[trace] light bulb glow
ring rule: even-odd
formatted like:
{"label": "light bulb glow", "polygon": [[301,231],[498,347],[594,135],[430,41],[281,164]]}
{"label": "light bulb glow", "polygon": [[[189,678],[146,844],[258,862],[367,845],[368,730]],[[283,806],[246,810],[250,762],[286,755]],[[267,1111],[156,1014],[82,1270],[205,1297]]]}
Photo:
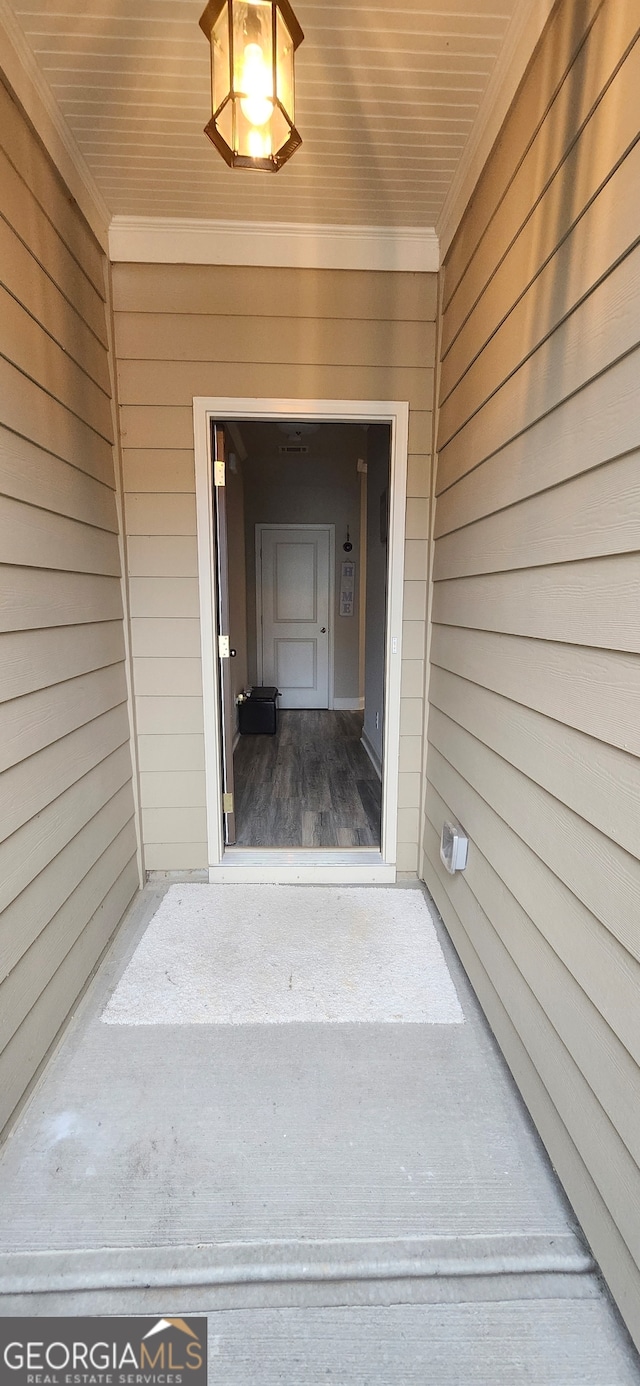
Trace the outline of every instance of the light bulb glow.
{"label": "light bulb glow", "polygon": [[248,139],[248,152],[250,157],[258,159],[271,157],[272,153],[272,143],[269,133],[256,128],[249,130]]}
{"label": "light bulb glow", "polygon": [[256,43],[248,43],[245,48],[239,86],[244,95],[240,102],[241,109],[249,123],[255,127],[263,126],[269,121],[273,113],[273,77],[271,69],[260,46]]}

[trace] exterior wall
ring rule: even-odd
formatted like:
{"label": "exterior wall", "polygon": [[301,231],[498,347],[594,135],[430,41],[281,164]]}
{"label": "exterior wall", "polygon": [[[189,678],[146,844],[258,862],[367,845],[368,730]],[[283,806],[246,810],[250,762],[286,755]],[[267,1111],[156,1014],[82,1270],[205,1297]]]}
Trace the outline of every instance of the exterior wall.
{"label": "exterior wall", "polygon": [[114,298],[125,477],[132,625],[146,869],[198,868],[207,866],[203,735],[194,483],[192,397],[206,395],[270,398],[409,399],[411,406],[404,642],[404,667],[398,867],[405,872],[417,870],[420,775],[416,770],[422,745],[429,482],[434,362],[435,277],[431,275],[281,269],[124,264],[114,266]]}
{"label": "exterior wall", "polygon": [[117,515],[115,499],[103,257],[84,220],[5,88],[0,84],[0,260],[2,264],[0,394],[0,906],[0,1133],[8,1122],[137,888]]}
{"label": "exterior wall", "polygon": [[[640,411],[638,406],[640,250],[637,246],[640,146],[636,141],[640,59],[636,0],[570,1],[557,6],[447,258],[444,287],[427,776],[423,871],[634,1338],[640,1344],[640,760],[639,707],[640,684]],[[444,818],[459,818],[472,839],[466,873],[450,879],[439,864],[438,841]]]}

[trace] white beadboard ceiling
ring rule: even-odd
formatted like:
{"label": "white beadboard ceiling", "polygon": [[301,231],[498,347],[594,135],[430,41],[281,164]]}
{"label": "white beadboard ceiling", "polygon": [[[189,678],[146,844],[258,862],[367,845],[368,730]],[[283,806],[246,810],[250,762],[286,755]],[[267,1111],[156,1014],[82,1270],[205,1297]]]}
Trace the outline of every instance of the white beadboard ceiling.
{"label": "white beadboard ceiling", "polygon": [[112,215],[340,225],[423,227],[435,224],[470,133],[510,23],[522,0],[398,0],[396,6],[382,0],[296,0],[295,9],[306,35],[297,57],[297,124],[303,138],[303,147],[277,176],[227,169],[202,130],[209,116],[209,48],[197,23],[205,0],[10,0],[11,7]]}

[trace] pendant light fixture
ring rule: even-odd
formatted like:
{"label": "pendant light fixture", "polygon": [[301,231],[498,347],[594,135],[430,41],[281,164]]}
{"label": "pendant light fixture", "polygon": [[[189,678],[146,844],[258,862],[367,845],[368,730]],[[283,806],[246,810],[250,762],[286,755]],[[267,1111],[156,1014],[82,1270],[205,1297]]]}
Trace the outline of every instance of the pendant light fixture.
{"label": "pendant light fixture", "polygon": [[288,0],[210,0],[199,22],[211,46],[212,115],[205,132],[229,166],[277,172],[303,142],[294,124],[294,54],[304,35]]}

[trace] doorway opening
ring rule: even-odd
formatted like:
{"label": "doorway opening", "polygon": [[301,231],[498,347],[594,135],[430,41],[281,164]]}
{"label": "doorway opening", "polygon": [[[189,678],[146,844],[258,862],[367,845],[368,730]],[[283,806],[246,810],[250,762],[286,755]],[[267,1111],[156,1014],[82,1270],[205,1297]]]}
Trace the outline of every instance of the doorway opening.
{"label": "doorway opening", "polygon": [[196,473],[211,880],[391,880],[395,877],[401,633],[407,406],[359,406],[315,405],[315,415],[301,406],[259,409],[259,401],[195,401]]}
{"label": "doorway opening", "polygon": [[229,657],[222,647],[220,677],[230,694],[224,701],[223,741],[232,743],[224,764],[227,807],[225,825],[225,845],[249,848],[380,849],[384,726],[384,691],[390,444],[388,424],[212,421],[219,484],[214,483],[218,563],[218,627],[229,639]]}

